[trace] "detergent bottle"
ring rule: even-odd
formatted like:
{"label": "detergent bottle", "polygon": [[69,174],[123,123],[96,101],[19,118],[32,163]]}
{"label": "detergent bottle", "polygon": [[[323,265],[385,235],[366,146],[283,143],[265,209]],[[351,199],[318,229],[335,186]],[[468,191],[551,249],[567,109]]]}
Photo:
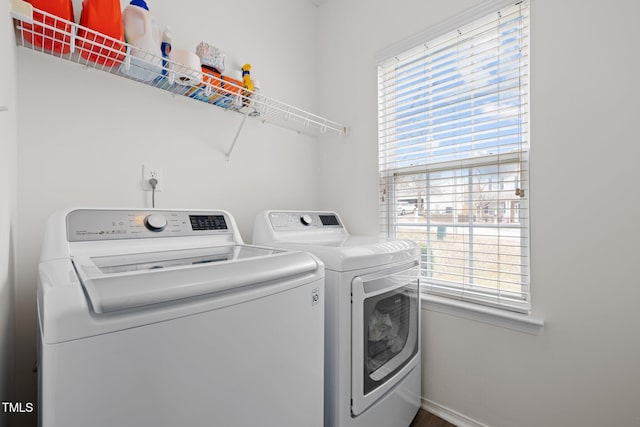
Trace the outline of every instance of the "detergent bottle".
{"label": "detergent bottle", "polygon": [[163,68],[161,47],[162,39],[157,20],[149,11],[147,4],[144,0],[131,0],[122,13],[124,26],[125,37],[128,44],[132,45],[130,53],[130,63],[123,64],[122,69],[123,72],[137,79],[145,81],[152,81],[161,74]]}
{"label": "detergent bottle", "polygon": [[51,15],[45,15],[37,11],[33,11],[33,24],[26,22],[24,24],[24,36],[27,41],[35,46],[42,47],[47,50],[63,54],[67,54],[71,52],[71,34],[76,30],[73,28],[74,16],[73,5],[71,0],[28,0],[33,7]]}
{"label": "detergent bottle", "polygon": [[124,32],[122,16],[119,0],[83,0],[82,9],[76,44],[82,57],[90,61],[110,67],[121,63],[125,56]]}

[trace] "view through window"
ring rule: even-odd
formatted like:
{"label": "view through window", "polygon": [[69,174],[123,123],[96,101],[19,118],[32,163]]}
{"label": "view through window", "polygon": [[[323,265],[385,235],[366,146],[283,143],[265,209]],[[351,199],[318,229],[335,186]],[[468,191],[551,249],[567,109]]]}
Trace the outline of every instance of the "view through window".
{"label": "view through window", "polygon": [[396,238],[410,238],[419,242],[422,248],[422,287],[424,291],[525,313],[529,311],[529,254],[528,175],[529,146],[528,63],[528,2],[521,2],[509,6],[386,60],[378,65],[380,200],[380,221],[384,235]]}

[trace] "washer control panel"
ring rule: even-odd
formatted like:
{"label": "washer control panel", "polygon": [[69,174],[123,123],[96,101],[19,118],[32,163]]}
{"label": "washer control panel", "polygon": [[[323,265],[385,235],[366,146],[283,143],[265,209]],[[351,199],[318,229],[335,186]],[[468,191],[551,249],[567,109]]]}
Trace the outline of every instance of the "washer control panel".
{"label": "washer control panel", "polygon": [[67,216],[67,238],[68,242],[83,241],[112,240],[142,238],[190,236],[232,233],[231,222],[225,212],[215,211],[172,211],[120,210],[78,209],[70,212]]}
{"label": "washer control panel", "polygon": [[302,211],[300,212],[269,212],[269,220],[271,225],[275,231],[296,231],[308,229],[313,230],[333,228],[343,228],[339,218],[334,212],[310,212]]}

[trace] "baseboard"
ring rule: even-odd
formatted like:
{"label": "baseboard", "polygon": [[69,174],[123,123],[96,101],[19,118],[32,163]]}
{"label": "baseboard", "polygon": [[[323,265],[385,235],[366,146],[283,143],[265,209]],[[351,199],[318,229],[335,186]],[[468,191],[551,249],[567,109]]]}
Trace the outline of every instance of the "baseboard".
{"label": "baseboard", "polygon": [[472,419],[466,416],[448,408],[438,404],[423,397],[422,400],[422,408],[431,413],[453,424],[458,427],[489,427],[487,425]]}

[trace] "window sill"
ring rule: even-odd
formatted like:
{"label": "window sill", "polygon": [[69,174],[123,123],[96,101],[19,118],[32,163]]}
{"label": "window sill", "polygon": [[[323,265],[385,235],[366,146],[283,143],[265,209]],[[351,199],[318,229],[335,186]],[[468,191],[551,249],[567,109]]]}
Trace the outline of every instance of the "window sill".
{"label": "window sill", "polygon": [[422,309],[451,315],[485,323],[533,335],[540,335],[544,325],[544,319],[538,317],[522,314],[515,313],[503,310],[462,301],[429,294],[422,294],[421,299]]}

